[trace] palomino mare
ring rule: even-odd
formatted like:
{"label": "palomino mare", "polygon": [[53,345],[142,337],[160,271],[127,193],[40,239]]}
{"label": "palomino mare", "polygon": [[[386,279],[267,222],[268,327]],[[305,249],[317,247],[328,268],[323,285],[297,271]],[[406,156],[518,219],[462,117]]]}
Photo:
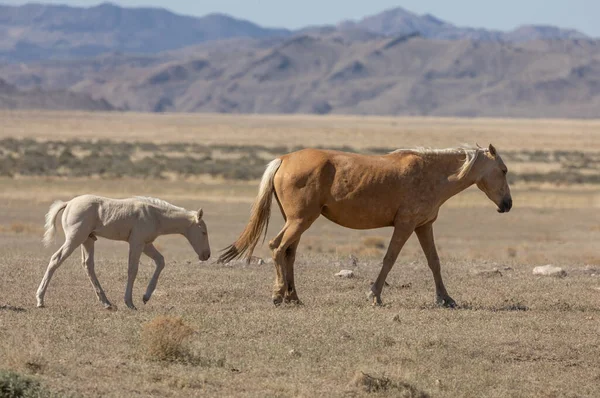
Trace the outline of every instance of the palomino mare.
{"label": "palomino mare", "polygon": [[452,196],[475,184],[495,203],[500,213],[508,212],[512,206],[512,199],[506,177],[507,167],[491,144],[487,149],[480,148],[432,149],[402,149],[383,156],[370,156],[326,150],[307,149],[287,154],[272,161],[267,167],[261,181],[258,195],[252,208],[249,223],[236,241],[224,250],[218,261],[227,262],[245,254],[248,259],[268,225],[273,193],[285,220],[285,226],[269,244],[275,264],[276,277],[272,300],[277,305],[283,302],[299,302],[294,281],[294,260],[301,236],[321,214],[339,225],[354,229],[370,229],[392,226],[394,230],[380,273],[371,288],[370,294],[375,304],[381,305],[381,293],[387,276],[406,241],[415,231],[434,277],[437,304],[454,308],[455,302],[448,294],[442,280],[432,226],[437,217],[440,206]]}
{"label": "palomino mare", "polygon": [[82,249],[82,261],[99,300],[106,309],[115,309],[108,300],[96,276],[94,269],[94,243],[98,236],[113,240],[127,241],[129,245],[128,277],[125,294],[125,303],[130,309],[135,309],[132,297],[133,284],[137,275],[139,260],[142,253],[153,259],[156,268],[142,301],[147,302],[155,289],[160,274],[165,265],[164,258],[153,245],[153,241],[160,235],[171,234],[183,234],[203,262],[210,258],[210,250],[206,223],[202,220],[203,210],[189,211],[159,199],[147,197],[137,197],[125,199],[114,199],[82,194],[68,202],[57,201],[52,204],[46,216],[45,232],[43,242],[47,247],[52,241],[55,234],[55,222],[60,211],[64,209],[62,224],[65,234],[65,242],[51,258],[45,274],[37,291],[37,307],[44,307],[44,296],[49,282],[54,272],[80,244]]}

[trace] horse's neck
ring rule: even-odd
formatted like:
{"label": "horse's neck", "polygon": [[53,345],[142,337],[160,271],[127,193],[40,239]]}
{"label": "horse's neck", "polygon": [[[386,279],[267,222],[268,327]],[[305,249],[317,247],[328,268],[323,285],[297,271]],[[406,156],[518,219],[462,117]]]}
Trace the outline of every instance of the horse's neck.
{"label": "horse's neck", "polygon": [[441,185],[441,190],[440,194],[442,197],[444,202],[450,198],[466,189],[475,183],[477,179],[477,161],[467,173],[459,178],[457,174],[459,169],[461,168],[465,161],[465,154],[445,154],[440,156],[440,162],[442,162],[441,172],[443,173],[444,184]]}
{"label": "horse's neck", "polygon": [[191,221],[190,213],[186,211],[172,210],[167,210],[160,213],[160,234],[175,234],[184,233],[189,226]]}

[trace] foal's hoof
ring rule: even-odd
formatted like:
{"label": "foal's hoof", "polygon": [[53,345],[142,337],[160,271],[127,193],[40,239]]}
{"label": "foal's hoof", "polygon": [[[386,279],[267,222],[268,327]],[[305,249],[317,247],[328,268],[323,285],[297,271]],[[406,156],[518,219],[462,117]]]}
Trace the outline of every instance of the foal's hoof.
{"label": "foal's hoof", "polygon": [[37,308],[45,308],[45,305],[42,303],[38,303],[37,306]]}
{"label": "foal's hoof", "polygon": [[143,296],[142,301],[143,299],[143,304],[146,304],[150,299],[150,297]]}
{"label": "foal's hoof", "polygon": [[448,296],[444,297],[437,297],[436,300],[436,304],[439,306],[446,308],[456,308],[457,306],[456,302],[451,298],[451,297]]}
{"label": "foal's hoof", "polygon": [[132,310],[136,310],[138,309],[134,306],[136,305],[131,304],[127,304],[126,302],[127,307]]}

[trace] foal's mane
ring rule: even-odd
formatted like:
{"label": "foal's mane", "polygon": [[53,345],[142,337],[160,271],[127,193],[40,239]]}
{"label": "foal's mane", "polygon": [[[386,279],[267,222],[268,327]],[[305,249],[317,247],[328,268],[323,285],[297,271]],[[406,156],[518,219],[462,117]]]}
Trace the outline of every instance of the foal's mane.
{"label": "foal's mane", "polygon": [[187,210],[181,207],[176,206],[166,201],[157,198],[151,197],[139,196],[135,196],[134,198],[157,206],[165,209],[169,209],[179,211],[187,211]]}
{"label": "foal's mane", "polygon": [[484,152],[485,148],[464,146],[465,147],[450,148],[440,149],[421,147],[402,149],[398,149],[392,152],[392,154],[401,153],[410,153],[428,156],[434,156],[447,154],[454,155],[464,155],[465,159],[463,163],[457,171],[455,175],[457,179],[461,179],[467,175],[472,168],[480,154]]}

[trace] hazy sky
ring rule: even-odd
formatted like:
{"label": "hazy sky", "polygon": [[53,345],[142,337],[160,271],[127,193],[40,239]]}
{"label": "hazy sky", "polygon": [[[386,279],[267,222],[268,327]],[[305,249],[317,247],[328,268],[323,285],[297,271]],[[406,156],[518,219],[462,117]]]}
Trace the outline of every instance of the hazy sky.
{"label": "hazy sky", "polygon": [[[568,28],[574,28],[594,37],[600,37],[600,0],[504,0],[500,1],[480,0],[285,0],[173,0],[166,1],[152,0],[114,0],[113,3],[128,7],[138,7],[142,6],[163,7],[178,13],[199,16],[214,12],[224,13],[270,27],[296,28],[316,24],[332,24],[347,19],[356,19],[398,6],[419,14],[430,13],[439,18],[460,26],[483,27],[504,30],[509,30],[523,24],[548,24]],[[101,2],[92,0],[37,0],[37,2],[78,6],[92,6]],[[22,4],[28,2],[20,0],[0,0],[0,4]]]}

